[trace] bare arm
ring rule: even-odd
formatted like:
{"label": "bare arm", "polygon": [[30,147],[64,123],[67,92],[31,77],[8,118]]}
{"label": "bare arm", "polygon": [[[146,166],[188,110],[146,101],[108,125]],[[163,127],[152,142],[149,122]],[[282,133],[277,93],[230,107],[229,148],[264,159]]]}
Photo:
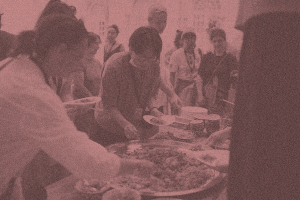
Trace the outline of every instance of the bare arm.
{"label": "bare arm", "polygon": [[175,80],[176,72],[170,72],[170,81],[173,86],[174,88],[175,86]]}
{"label": "bare arm", "polygon": [[81,98],[93,96],[89,90],[84,86],[84,72],[80,71],[76,72],[73,72],[71,75],[72,80],[74,85],[73,94],[76,98]]}

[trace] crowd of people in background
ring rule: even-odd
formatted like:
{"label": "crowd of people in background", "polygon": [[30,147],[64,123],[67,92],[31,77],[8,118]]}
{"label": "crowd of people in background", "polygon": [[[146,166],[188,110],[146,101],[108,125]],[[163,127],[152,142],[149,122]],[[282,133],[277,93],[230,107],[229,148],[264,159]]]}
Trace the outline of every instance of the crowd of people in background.
{"label": "crowd of people in background", "polygon": [[[104,44],[103,65],[95,56],[102,42],[98,34],[87,31],[82,21],[76,18],[76,8],[57,0],[50,0],[37,21],[34,30],[23,32],[16,36],[0,30],[0,131],[1,135],[0,174],[0,199],[20,199],[23,194],[26,199],[37,199],[42,200],[47,198],[44,187],[37,178],[35,167],[50,157],[79,178],[105,181],[119,174],[132,174],[134,169],[142,167],[147,174],[154,166],[147,161],[122,159],[108,152],[103,146],[135,139],[147,139],[158,132],[158,127],[147,124],[142,117],[147,114],[159,117],[165,114],[179,114],[181,106],[198,106],[207,108],[210,114],[226,115],[226,106],[231,90],[237,89],[236,105],[233,118],[233,127],[215,135],[215,138],[231,138],[228,195],[229,199],[299,199],[299,153],[299,89],[299,46],[300,6],[298,0],[279,1],[271,7],[268,0],[241,1],[237,25],[245,34],[239,63],[236,57],[227,50],[226,34],[224,30],[216,27],[209,31],[213,51],[204,54],[196,45],[197,34],[193,29],[177,30],[173,48],[164,55],[161,55],[163,42],[160,36],[167,25],[167,9],[161,5],[155,5],[149,8],[147,26],[137,28],[129,38],[129,52],[116,39],[119,32],[118,25],[112,25],[107,28],[107,37]],[[92,96],[102,96],[102,102],[98,104],[96,109],[79,116],[68,116],[62,102]],[[166,113],[165,104],[157,101],[158,92],[165,92],[165,98],[171,106],[171,113]],[[17,181],[22,190],[16,190]],[[258,9],[252,10],[255,4]]]}

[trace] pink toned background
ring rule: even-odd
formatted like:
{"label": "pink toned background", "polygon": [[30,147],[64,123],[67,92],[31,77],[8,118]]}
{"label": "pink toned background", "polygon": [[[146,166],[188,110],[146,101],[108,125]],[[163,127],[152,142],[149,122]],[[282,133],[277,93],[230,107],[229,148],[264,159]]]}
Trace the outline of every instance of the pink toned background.
{"label": "pink toned background", "polygon": [[[229,50],[238,56],[242,40],[242,33],[234,29],[238,6],[238,0],[62,0],[70,5],[74,5],[77,9],[77,17],[82,18],[85,22],[87,29],[100,35],[103,42],[106,37],[106,27],[111,24],[118,24],[120,31],[117,40],[125,45],[126,49],[128,45],[128,40],[132,32],[140,26],[147,25],[147,13],[149,6],[155,3],[159,3],[165,6],[168,11],[168,23],[164,32],[161,36],[163,41],[163,53],[167,51],[173,47],[173,43],[175,36],[176,29],[184,29],[187,27],[194,27],[197,33],[197,46],[201,48],[204,53],[212,49],[208,37],[206,30],[210,20],[217,21],[217,25],[226,31]],[[5,13],[2,17],[2,29],[11,33],[16,34],[23,30],[32,29],[38,17],[48,0],[0,0],[0,12]],[[97,56],[101,61],[101,48]]]}

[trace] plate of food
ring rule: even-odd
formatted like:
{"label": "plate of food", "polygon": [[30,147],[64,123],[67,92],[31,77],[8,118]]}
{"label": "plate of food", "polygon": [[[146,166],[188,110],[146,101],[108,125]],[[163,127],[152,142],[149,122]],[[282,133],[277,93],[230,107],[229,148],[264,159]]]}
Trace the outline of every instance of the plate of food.
{"label": "plate of food", "polygon": [[101,194],[105,192],[109,189],[111,188],[107,183],[103,183],[98,181],[99,180],[78,180],[75,185],[75,189],[80,192],[86,194]]}
{"label": "plate of food", "polygon": [[[183,148],[187,146],[186,144],[174,141],[169,146],[167,143],[156,140],[151,140],[142,142],[136,141],[127,143],[123,143],[123,145],[112,145],[107,148],[109,152],[113,152],[123,158],[148,160],[154,163],[156,167],[150,177],[140,177],[138,172],[131,175],[125,175],[116,177],[110,180],[108,184],[115,188],[128,188],[136,190],[143,196],[162,197],[180,196],[203,191],[214,186],[218,183],[222,181],[225,175],[211,168],[198,160],[183,153],[178,150],[179,146]],[[136,149],[132,151],[132,147],[136,147]]]}
{"label": "plate of food", "polygon": [[166,126],[172,124],[174,121],[175,123],[175,116],[168,115],[164,115],[160,117],[156,117],[151,115],[145,115],[144,114],[143,119],[150,124],[157,126]]}
{"label": "plate of food", "polygon": [[101,101],[101,97],[86,97],[88,98],[83,98],[71,101],[64,102],[63,104],[66,108],[71,107],[75,107],[88,106],[92,106]]}

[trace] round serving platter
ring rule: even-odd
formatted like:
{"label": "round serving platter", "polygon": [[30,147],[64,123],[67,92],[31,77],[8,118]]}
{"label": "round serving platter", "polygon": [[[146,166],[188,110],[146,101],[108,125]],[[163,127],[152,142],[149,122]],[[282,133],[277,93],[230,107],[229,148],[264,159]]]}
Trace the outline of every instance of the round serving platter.
{"label": "round serving platter", "polygon": [[[132,152],[138,149],[141,149],[146,147],[155,148],[172,148],[176,149],[181,148],[189,149],[192,145],[187,143],[169,140],[146,140],[144,141],[132,141],[125,143],[119,143],[111,145],[107,147],[107,150],[116,154],[119,155],[125,154],[127,152]],[[151,191],[148,189],[143,190],[139,190],[139,191],[142,196],[163,197],[170,197],[186,195],[200,192],[208,189],[213,187],[222,181],[226,176],[226,174],[218,172],[218,171],[212,169],[210,169],[214,171],[214,176],[210,179],[203,185],[200,187],[188,190],[178,191],[165,192]],[[109,184],[114,188],[123,188],[117,185]]]}

